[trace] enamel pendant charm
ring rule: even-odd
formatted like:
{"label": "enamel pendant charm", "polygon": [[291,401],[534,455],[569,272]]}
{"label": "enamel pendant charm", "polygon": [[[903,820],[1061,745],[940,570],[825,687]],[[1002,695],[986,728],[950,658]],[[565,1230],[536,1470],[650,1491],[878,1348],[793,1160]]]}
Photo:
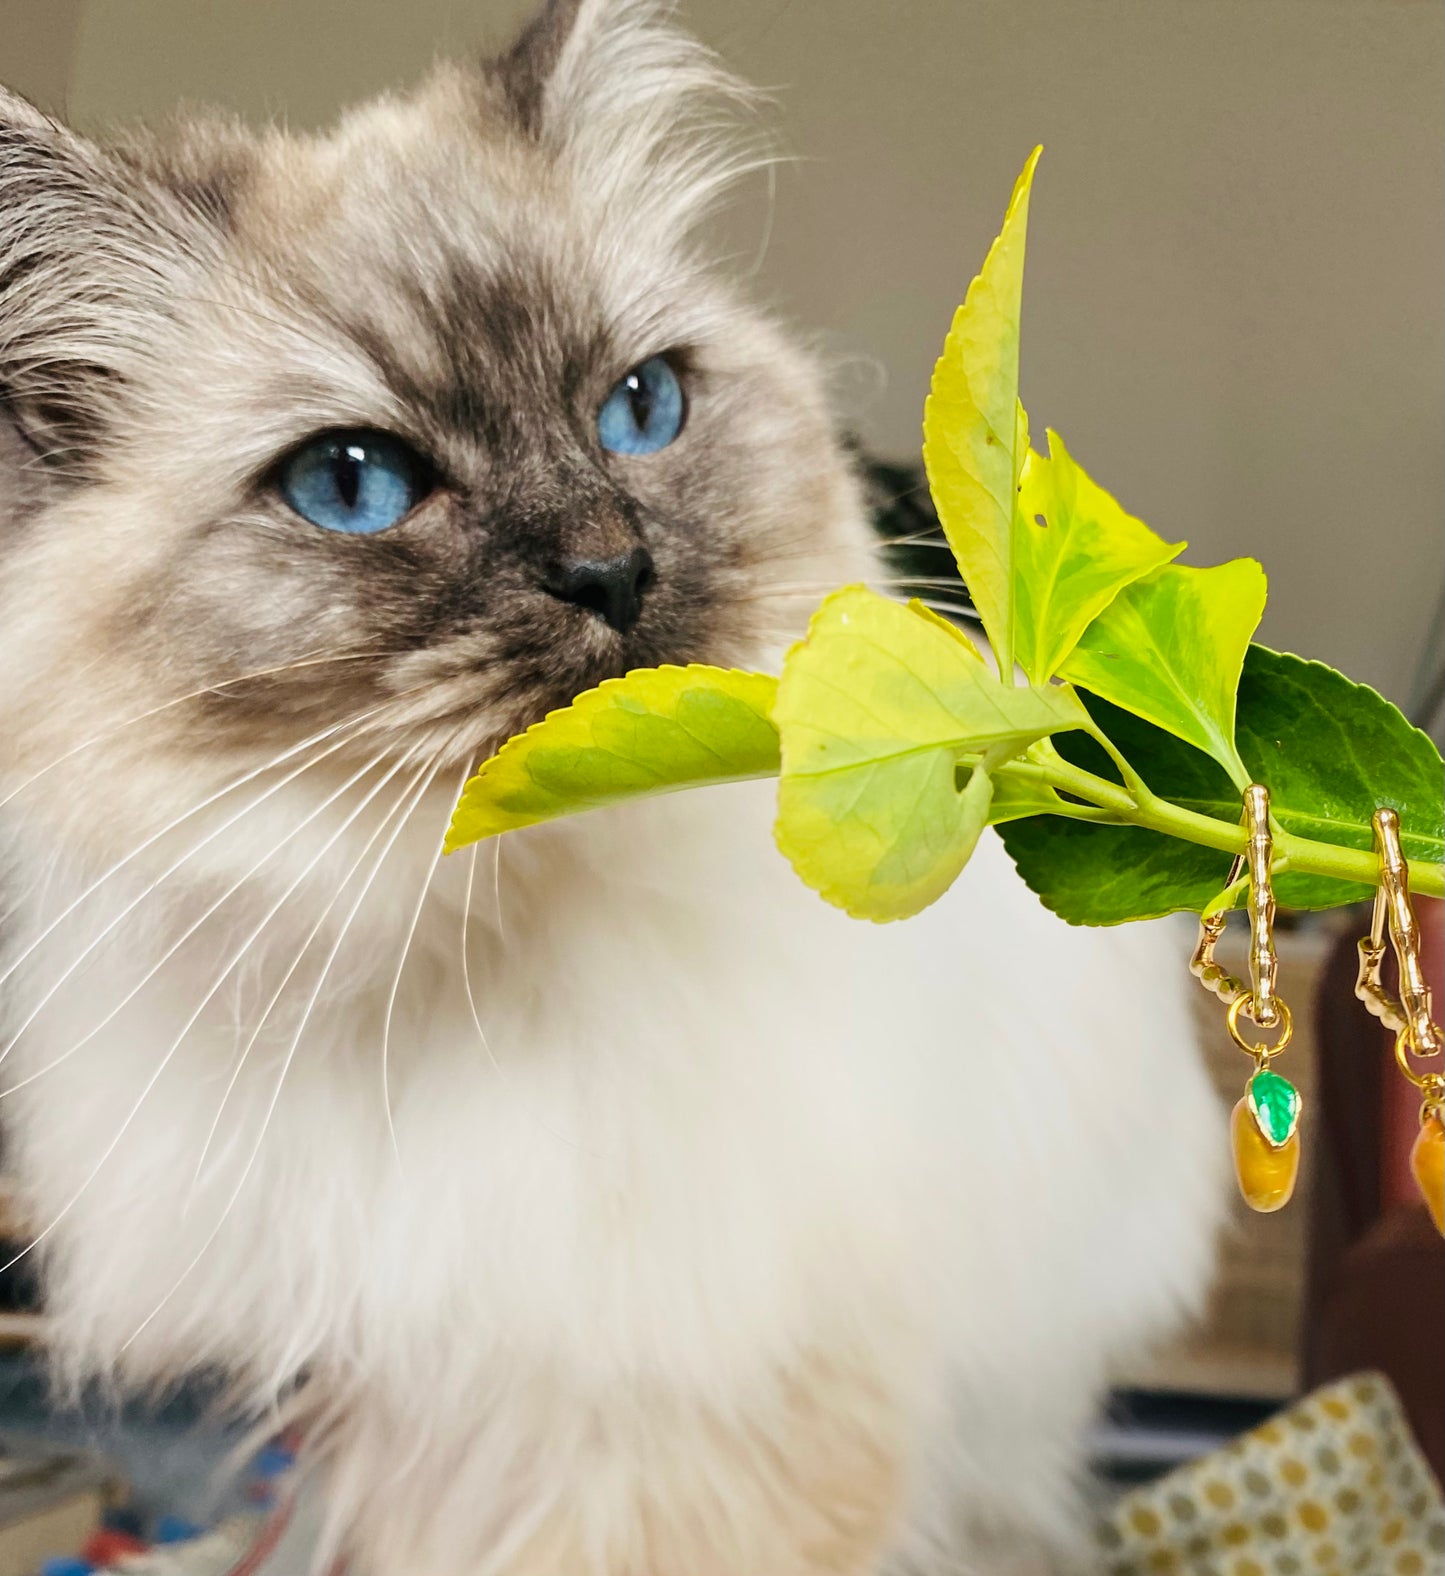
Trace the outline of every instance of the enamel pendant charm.
{"label": "enamel pendant charm", "polygon": [[1296,1184],[1300,1158],[1299,1123],[1302,1101],[1297,1089],[1286,1079],[1262,1065],[1249,1080],[1245,1094],[1234,1108],[1231,1125],[1233,1157],[1240,1192],[1250,1207],[1259,1213],[1273,1213],[1289,1202]]}

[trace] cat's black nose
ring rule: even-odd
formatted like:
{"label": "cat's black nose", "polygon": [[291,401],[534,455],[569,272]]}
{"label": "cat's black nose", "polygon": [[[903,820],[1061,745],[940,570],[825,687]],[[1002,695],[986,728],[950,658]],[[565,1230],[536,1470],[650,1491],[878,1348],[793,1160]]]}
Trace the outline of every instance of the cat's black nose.
{"label": "cat's black nose", "polygon": [[615,630],[626,633],[636,623],[641,613],[644,595],[656,578],[653,559],[646,549],[639,546],[627,554],[604,560],[582,560],[554,566],[543,581],[545,589],[558,599],[575,604],[599,615]]}

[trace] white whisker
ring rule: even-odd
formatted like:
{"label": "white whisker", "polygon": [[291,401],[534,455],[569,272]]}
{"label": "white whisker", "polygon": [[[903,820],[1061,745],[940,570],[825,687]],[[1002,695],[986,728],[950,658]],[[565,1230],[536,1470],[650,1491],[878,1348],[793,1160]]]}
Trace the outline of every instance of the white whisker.
{"label": "white whisker", "polygon": [[4,1265],[0,1265],[0,1274],[6,1272],[29,1254],[61,1225],[70,1212],[93,1183],[124,1137],[139,1111],[177,1053],[213,992],[212,991],[186,1022],[152,1072],[110,1141],[79,1186],[49,1223]]}
{"label": "white whisker", "polygon": [[777,164],[769,161],[764,167],[767,185],[765,220],[759,244],[754,258],[743,276],[749,279],[757,278],[764,264],[772,238],[775,223],[777,190]]}
{"label": "white whisker", "polygon": [[[964,600],[967,594],[966,589],[958,579],[951,577],[913,576],[872,577],[866,583],[869,588],[880,593],[897,592],[917,599],[935,610],[975,623],[981,622],[981,617],[973,606]],[[823,582],[765,586],[748,595],[736,598],[738,602],[754,605],[807,597],[822,598],[839,589],[836,584]],[[931,600],[921,593],[929,590],[954,593],[958,601]]]}
{"label": "white whisker", "polygon": [[[200,851],[290,783],[354,740],[344,736],[319,754],[306,760],[264,791],[233,816],[193,845],[158,877],[128,902],[70,962],[37,1003],[0,1052],[0,1064],[61,988],[132,912]],[[0,978],[0,985],[84,898],[84,892],[36,940]],[[185,821],[186,816],[173,821],[167,831]],[[107,874],[114,874],[127,861],[123,861]]]}
{"label": "white whisker", "polygon": [[[479,853],[479,844],[472,844],[467,888],[463,912],[461,934],[461,957],[463,982],[470,1013],[479,1038],[494,1068],[500,1076],[504,1076],[481,1021],[475,998],[470,969],[470,921]],[[500,839],[494,839],[499,851]]]}
{"label": "white whisker", "polygon": [[[204,912],[102,1019],[58,1057],[10,1086],[0,1090],[0,1099],[18,1091],[66,1061],[94,1039],[140,992],[215,913],[285,847],[287,843],[368,773],[376,768],[386,756],[383,750],[317,806],[217,899]],[[355,818],[354,813],[332,837],[285,893],[281,902],[295,890]],[[0,1054],[0,1063],[73,969],[73,964]],[[203,1009],[239,960],[239,954],[201,1003]],[[242,955],[279,907],[278,903],[242,948]],[[363,801],[361,809],[395,772],[394,768]]]}
{"label": "white whisker", "polygon": [[[917,585],[952,590],[964,595],[965,588],[957,577],[913,575],[870,576],[865,584],[874,589],[901,589]],[[751,600],[774,596],[826,595],[841,588],[835,582],[817,581],[813,582],[795,582],[761,586]]]}
{"label": "white whisker", "polygon": [[306,667],[363,659],[386,654],[378,651],[363,651],[325,656],[317,656],[246,673],[232,679],[218,680],[150,708],[108,728],[66,751],[0,798],[0,810],[38,781],[67,761],[137,724],[204,695],[215,694],[241,683]]}
{"label": "white whisker", "polygon": [[982,624],[981,616],[971,607],[960,606],[956,603],[918,595],[915,599],[932,610],[953,618],[962,618],[976,624]]}
{"label": "white whisker", "polygon": [[[228,1103],[250,1054],[310,946],[351,880],[425,770],[425,766],[408,783],[372,833],[306,936],[282,979],[272,994],[235,1061],[195,1166],[186,1208],[194,1194]],[[333,844],[355,821],[377,795],[419,751],[414,749],[404,754],[372,789],[312,863],[317,864]],[[310,872],[309,865],[266,915],[247,945],[261,932]]]}
{"label": "white whisker", "polygon": [[[56,916],[0,974],[0,985],[4,984],[51,934],[86,900],[143,853],[188,820],[238,788],[282,764],[299,753],[348,728],[356,727],[389,705],[389,701],[360,714],[331,725],[233,780],[152,834],[93,881]],[[224,832],[289,781],[289,777],[268,790],[233,817],[215,829],[163,873],[122,912],[121,919],[198,851]],[[344,737],[334,748],[341,748],[347,741]]]}
{"label": "white whisker", "polygon": [[[444,849],[445,826],[427,870],[402,948],[398,964],[391,983],[384,1020],[381,1057],[381,1069],[383,1102],[389,1138],[397,1167],[401,1169],[401,1156],[395,1128],[389,1089],[389,1059],[391,1032],[395,1008],[404,971],[431,885]],[[471,773],[471,763],[466,761],[456,792],[445,808],[449,822],[454,803]]]}
{"label": "white whisker", "polygon": [[[319,973],[290,1042],[275,1082],[258,1132],[239,1177],[218,1219],[206,1239],[165,1295],[120,1348],[122,1356],[165,1307],[199,1263],[222,1230],[255,1166],[286,1080],[325,982],[365,898],[411,815],[425,794],[440,767],[440,761],[435,759],[429,769],[423,767],[421,785],[402,812],[394,829],[374,863],[344,920]],[[303,954],[316,933],[314,929],[302,949]],[[346,878],[347,883],[360,865],[359,861]]]}
{"label": "white whisker", "polygon": [[934,531],[919,533],[912,535],[892,537],[885,536],[879,538],[879,544],[882,548],[907,547],[923,547],[941,550],[952,551],[951,546],[941,532],[941,527]]}
{"label": "white whisker", "polygon": [[[481,1045],[494,1071],[503,1083],[510,1085],[511,1080],[495,1053],[489,1037],[482,1023],[470,970],[470,923],[480,844],[473,844],[472,849],[461,930],[461,949],[462,979],[470,1017]],[[528,1117],[538,1129],[568,1148],[581,1153],[597,1154],[556,1130],[529,1111]],[[500,941],[500,847],[502,838],[494,838],[497,856],[494,866],[498,912],[498,933]]]}

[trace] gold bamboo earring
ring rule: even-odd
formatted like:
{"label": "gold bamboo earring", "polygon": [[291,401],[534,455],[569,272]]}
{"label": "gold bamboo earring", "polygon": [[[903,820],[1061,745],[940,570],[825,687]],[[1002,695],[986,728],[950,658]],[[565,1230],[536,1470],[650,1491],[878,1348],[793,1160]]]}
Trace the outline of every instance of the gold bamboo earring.
{"label": "gold bamboo earring", "polygon": [[[1400,844],[1398,814],[1391,808],[1380,808],[1373,817],[1375,842],[1380,864],[1380,883],[1376,891],[1370,934],[1358,942],[1359,964],[1355,995],[1396,1035],[1394,1054],[1402,1074],[1421,1092],[1420,1129],[1411,1151],[1411,1170],[1439,1231],[1445,1234],[1445,1073],[1439,1070],[1418,1071],[1412,1062],[1445,1056],[1445,1037],[1432,1015],[1432,1000],[1420,960],[1420,939],[1409,891],[1408,868]],[[1383,986],[1387,928],[1398,966],[1399,994],[1393,997]]]}
{"label": "gold bamboo earring", "polygon": [[[1303,1100],[1295,1086],[1269,1066],[1289,1045],[1293,1030],[1291,1011],[1276,991],[1278,965],[1273,936],[1276,907],[1272,886],[1273,847],[1267,787],[1253,783],[1244,794],[1244,820],[1249,834],[1245,852],[1236,858],[1227,883],[1233,889],[1247,870],[1250,933],[1249,986],[1225,972],[1215,959],[1215,948],[1225,929],[1227,910],[1201,917],[1200,936],[1190,964],[1191,972],[1228,1007],[1226,1025],[1233,1042],[1254,1060],[1254,1070],[1231,1116],[1232,1151],[1240,1192],[1251,1208],[1262,1213],[1274,1212],[1288,1203],[1296,1183],[1300,1159],[1299,1126]],[[1249,1040],[1241,1027],[1241,1018],[1274,1035],[1272,1042]]]}

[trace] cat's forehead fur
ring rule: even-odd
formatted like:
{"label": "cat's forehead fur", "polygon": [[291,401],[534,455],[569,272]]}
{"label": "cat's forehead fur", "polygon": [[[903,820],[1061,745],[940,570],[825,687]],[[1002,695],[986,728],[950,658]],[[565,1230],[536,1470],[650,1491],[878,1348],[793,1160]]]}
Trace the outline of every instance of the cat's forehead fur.
{"label": "cat's forehead fur", "polygon": [[[305,421],[313,397],[335,422],[351,419],[404,427],[430,414],[441,429],[475,430],[478,416],[518,410],[589,373],[619,375],[649,351],[717,333],[734,303],[707,282],[688,243],[718,194],[758,157],[758,145],[721,133],[718,105],[747,95],[691,40],[657,25],[657,7],[632,0],[553,4],[509,55],[480,65],[443,64],[419,88],[356,108],[324,134],[250,134],[228,122],[183,121],[172,133],[134,141],[120,155],[145,183],[140,194],[173,197],[210,232],[189,238],[204,287],[182,281],[170,306],[182,328],[224,315],[229,367],[188,360],[195,381],[226,393],[238,343],[286,341],[286,356],[257,358],[276,385],[263,391],[260,405]],[[166,357],[163,325],[137,352],[151,361]],[[253,432],[257,453],[284,436],[262,426]]]}

